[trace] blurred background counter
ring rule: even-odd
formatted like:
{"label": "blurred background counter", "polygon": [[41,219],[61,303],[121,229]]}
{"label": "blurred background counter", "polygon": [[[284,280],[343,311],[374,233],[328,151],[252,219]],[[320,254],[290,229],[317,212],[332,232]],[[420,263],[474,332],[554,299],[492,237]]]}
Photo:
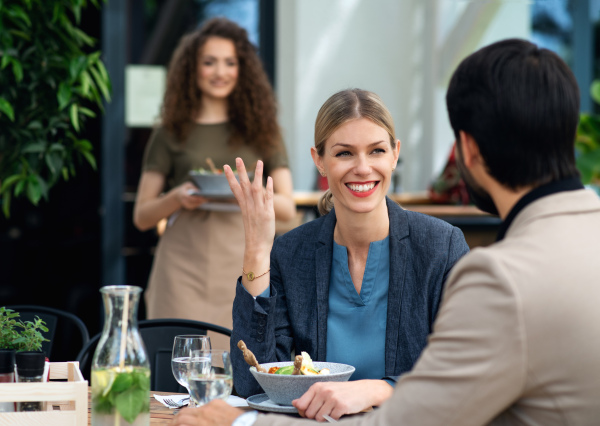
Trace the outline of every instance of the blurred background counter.
{"label": "blurred background counter", "polygon": [[[426,214],[442,219],[453,225],[458,227],[463,231],[466,240],[471,248],[488,245],[495,241],[496,236],[501,220],[497,217],[483,212],[473,205],[457,205],[435,204],[431,202],[426,191],[409,193],[394,193],[387,195],[393,200],[401,205],[405,209]],[[306,222],[318,217],[317,203],[323,193],[318,191],[309,192],[295,191],[294,198],[298,211],[296,217],[290,221],[285,222],[277,221],[276,232],[280,235]]]}

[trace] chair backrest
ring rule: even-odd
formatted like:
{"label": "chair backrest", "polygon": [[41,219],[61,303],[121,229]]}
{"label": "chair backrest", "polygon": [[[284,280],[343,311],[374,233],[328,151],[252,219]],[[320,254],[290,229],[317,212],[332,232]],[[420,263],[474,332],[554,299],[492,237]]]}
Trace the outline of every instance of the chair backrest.
{"label": "chair backrest", "polygon": [[42,349],[51,362],[56,362],[73,361],[82,348],[89,342],[89,334],[86,326],[80,318],[69,312],[55,308],[33,305],[14,305],[6,307],[19,313],[19,319],[23,321],[34,321],[35,317],[39,317],[45,322],[48,332],[42,332],[42,335],[50,341],[42,343]]}
{"label": "chair backrest", "polygon": [[[171,367],[172,350],[175,336],[186,334],[193,334],[206,335],[208,330],[231,337],[231,330],[220,326],[200,321],[180,319],[154,319],[139,321],[139,329],[146,348],[150,363],[151,371],[151,389],[156,391],[173,392],[188,392],[185,388],[181,387],[174,378]],[[91,339],[76,358],[80,363],[80,368],[85,378],[89,379],[93,354],[100,338],[100,333]]]}

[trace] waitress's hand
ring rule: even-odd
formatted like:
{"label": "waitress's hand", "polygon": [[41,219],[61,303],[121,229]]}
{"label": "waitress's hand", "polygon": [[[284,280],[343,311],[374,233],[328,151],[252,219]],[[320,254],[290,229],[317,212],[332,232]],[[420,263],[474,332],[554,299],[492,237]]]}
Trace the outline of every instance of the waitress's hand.
{"label": "waitress's hand", "polygon": [[198,188],[190,182],[185,182],[174,189],[177,199],[181,205],[182,208],[189,210],[193,210],[208,201],[207,198],[192,194],[198,191]]}
{"label": "waitress's hand", "polygon": [[268,287],[270,276],[268,272],[270,265],[270,253],[275,235],[275,216],[273,204],[273,181],[271,177],[267,178],[266,189],[262,185],[264,164],[260,159],[257,163],[253,183],[249,180],[245,166],[241,158],[237,158],[236,163],[239,179],[239,183],[229,165],[224,165],[224,171],[231,189],[241,209],[245,231],[245,249],[243,270],[247,273],[251,271],[257,276],[254,280],[249,280],[247,275],[243,275],[242,282],[248,291],[255,297]]}

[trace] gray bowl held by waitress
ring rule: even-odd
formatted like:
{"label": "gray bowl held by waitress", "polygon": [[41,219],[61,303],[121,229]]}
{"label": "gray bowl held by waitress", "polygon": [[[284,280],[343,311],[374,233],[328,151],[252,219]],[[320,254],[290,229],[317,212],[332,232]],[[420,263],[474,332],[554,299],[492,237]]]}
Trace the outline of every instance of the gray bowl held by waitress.
{"label": "gray bowl held by waitress", "polygon": [[[218,173],[202,172],[191,170],[189,174],[192,181],[198,188],[198,195],[209,197],[234,197],[224,173]],[[248,176],[251,181],[253,178],[253,172],[249,172]],[[237,173],[234,175],[239,179]]]}
{"label": "gray bowl held by waitress", "polygon": [[[340,382],[347,381],[356,369],[352,366],[345,364],[325,362],[313,362],[316,369],[320,370],[326,368],[330,370],[330,374],[316,375],[282,375],[257,372],[254,366],[249,368],[251,373],[268,396],[270,400],[280,405],[291,406],[292,401],[302,396],[314,383],[321,382]],[[261,364],[267,371],[272,367],[282,367],[294,364],[290,361],[288,362],[278,362]]]}

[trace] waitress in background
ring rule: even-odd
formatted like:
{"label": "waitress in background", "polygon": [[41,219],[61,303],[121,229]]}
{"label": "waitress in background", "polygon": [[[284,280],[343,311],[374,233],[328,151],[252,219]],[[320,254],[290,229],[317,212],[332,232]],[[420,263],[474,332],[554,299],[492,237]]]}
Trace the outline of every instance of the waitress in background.
{"label": "waitress in background", "polygon": [[[188,179],[188,171],[207,166],[206,159],[211,158],[217,167],[233,163],[240,156],[248,165],[262,159],[267,174],[274,179],[274,208],[277,219],[290,220],[295,214],[292,180],[284,145],[276,118],[276,101],[260,60],[244,29],[224,18],[214,18],[181,39],[170,62],[161,116],[161,124],[153,133],[145,151],[141,176],[134,209],[134,225],[142,231],[155,227],[161,219],[169,217],[168,225],[158,244],[145,297],[148,318],[179,318],[199,320],[231,328],[235,281],[240,274],[245,244],[242,217],[237,204],[217,202],[194,194],[197,189]],[[229,348],[228,340],[221,336],[211,336],[213,347]]]}

